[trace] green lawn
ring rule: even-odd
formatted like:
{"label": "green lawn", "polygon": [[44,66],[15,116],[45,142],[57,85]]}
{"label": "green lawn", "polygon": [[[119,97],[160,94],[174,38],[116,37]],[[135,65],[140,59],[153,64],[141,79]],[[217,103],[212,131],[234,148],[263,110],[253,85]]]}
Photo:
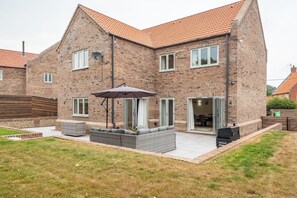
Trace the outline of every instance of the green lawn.
{"label": "green lawn", "polygon": [[19,134],[23,134],[26,133],[21,131],[15,130],[14,130],[3,128],[0,127],[0,136],[5,135],[10,135]]}
{"label": "green lawn", "polygon": [[231,151],[217,158],[200,165],[135,153],[86,144],[51,138],[26,141],[13,141],[0,139],[0,197],[155,197],[278,197],[293,197],[297,194],[296,185],[297,171],[296,164],[297,160],[296,147],[297,133],[290,133],[274,132],[257,138],[247,145]]}

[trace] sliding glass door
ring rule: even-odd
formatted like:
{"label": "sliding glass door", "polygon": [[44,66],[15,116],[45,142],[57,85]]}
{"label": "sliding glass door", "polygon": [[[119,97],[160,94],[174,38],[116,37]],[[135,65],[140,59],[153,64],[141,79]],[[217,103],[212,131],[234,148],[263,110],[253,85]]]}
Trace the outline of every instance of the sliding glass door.
{"label": "sliding glass door", "polygon": [[124,99],[124,109],[125,125],[126,129],[131,129],[136,127],[139,128],[147,128],[148,126],[148,101],[145,97],[144,99]]}
{"label": "sliding glass door", "polygon": [[160,126],[165,126],[174,125],[174,99],[168,98],[164,99],[160,99]]}

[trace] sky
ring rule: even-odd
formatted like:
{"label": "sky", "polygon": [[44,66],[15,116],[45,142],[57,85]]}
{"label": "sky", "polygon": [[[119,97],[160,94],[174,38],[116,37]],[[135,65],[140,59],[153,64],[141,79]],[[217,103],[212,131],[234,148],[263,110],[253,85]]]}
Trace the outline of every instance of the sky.
{"label": "sky", "polygon": [[[26,52],[40,53],[61,39],[69,23],[78,4],[81,4],[139,29],[143,29],[214,8],[238,1],[239,0],[139,0],[37,0],[0,0],[0,49],[6,49],[22,51],[22,40],[26,42]],[[276,87],[289,75],[291,65],[297,65],[297,21],[297,0],[258,0],[268,53],[267,74],[267,83]]]}

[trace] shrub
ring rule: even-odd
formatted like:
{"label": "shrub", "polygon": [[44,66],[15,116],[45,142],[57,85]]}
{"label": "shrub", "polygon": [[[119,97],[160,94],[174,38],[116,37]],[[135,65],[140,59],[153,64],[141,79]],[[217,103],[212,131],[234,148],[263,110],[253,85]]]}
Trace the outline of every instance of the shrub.
{"label": "shrub", "polygon": [[284,98],[274,97],[268,101],[267,106],[267,110],[269,113],[270,109],[296,109],[297,105],[296,105],[295,101],[291,100],[292,99]]}

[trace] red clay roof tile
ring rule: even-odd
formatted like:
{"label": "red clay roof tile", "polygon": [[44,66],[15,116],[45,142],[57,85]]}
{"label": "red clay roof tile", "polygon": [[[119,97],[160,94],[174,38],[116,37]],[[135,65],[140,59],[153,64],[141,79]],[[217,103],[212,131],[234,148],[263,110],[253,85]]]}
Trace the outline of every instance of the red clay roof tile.
{"label": "red clay roof tile", "polygon": [[210,37],[223,34],[229,33],[231,24],[237,15],[245,0],[241,0],[241,1],[210,10],[166,23],[142,30],[137,29],[126,24],[111,18],[100,13],[80,5],[79,6],[100,26],[107,32],[131,41],[154,48],[158,48],[186,42]]}
{"label": "red clay roof tile", "polygon": [[276,90],[273,94],[274,95],[278,95],[282,94],[289,93],[292,88],[297,84],[297,72],[294,72],[290,74],[282,83]]}
{"label": "red clay roof tile", "polygon": [[26,53],[25,56],[22,56],[22,52],[18,51],[7,50],[5,49],[0,49],[0,66],[9,67],[24,68],[24,65],[27,64],[27,60],[32,59],[36,56],[38,55],[36,54],[30,53]]}

